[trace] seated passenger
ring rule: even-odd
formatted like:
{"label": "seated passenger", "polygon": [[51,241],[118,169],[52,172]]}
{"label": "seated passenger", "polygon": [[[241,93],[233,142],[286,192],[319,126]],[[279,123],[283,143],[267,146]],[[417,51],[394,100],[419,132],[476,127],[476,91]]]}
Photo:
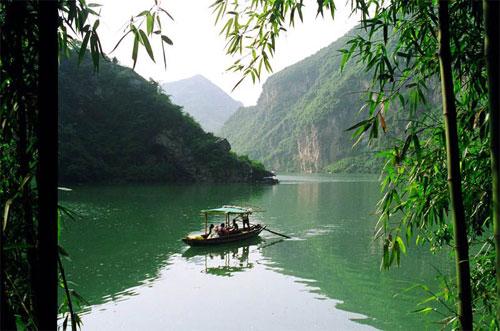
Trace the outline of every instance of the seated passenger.
{"label": "seated passenger", "polygon": [[224,223],[221,223],[220,227],[219,228],[219,235],[225,235],[229,233],[228,229],[226,228]]}
{"label": "seated passenger", "polygon": [[211,234],[214,228],[214,225],[212,224],[210,224],[209,230],[205,237],[208,238]]}
{"label": "seated passenger", "polygon": [[219,227],[217,226],[214,228],[212,223],[211,228],[212,230],[210,232],[207,238],[210,239],[214,238],[218,238],[219,236]]}
{"label": "seated passenger", "polygon": [[236,223],[236,219],[235,217],[232,221],[232,231],[236,232],[236,230],[237,232],[239,228],[237,222]]}

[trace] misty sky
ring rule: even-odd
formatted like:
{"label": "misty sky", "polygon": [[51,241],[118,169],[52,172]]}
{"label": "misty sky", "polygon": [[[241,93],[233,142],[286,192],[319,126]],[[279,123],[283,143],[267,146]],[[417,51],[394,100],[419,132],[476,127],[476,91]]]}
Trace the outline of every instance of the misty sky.
{"label": "misty sky", "polygon": [[[241,78],[241,74],[224,71],[235,60],[224,53],[225,40],[219,33],[221,26],[214,26],[215,17],[209,7],[213,0],[170,1],[164,0],[160,3],[175,19],[163,27],[164,33],[173,40],[174,45],[167,48],[167,70],[164,69],[161,53],[161,44],[152,44],[155,54],[156,64],[151,61],[144,49],[140,50],[136,71],[147,79],[152,78],[158,81],[173,81],[201,74],[219,86],[234,98],[243,102],[246,106],[255,104],[261,91],[261,87],[268,75],[263,75],[260,83],[253,84],[250,79],[241,84],[235,91],[231,92],[232,87]],[[271,63],[276,72],[314,53],[339,38],[355,25],[358,20],[354,17],[349,17],[350,9],[340,7],[344,0],[337,2],[338,11],[334,22],[329,16],[315,18],[316,1],[306,1],[304,23],[298,23],[283,34],[277,42],[277,51]],[[149,8],[155,2],[151,0],[90,0],[89,2],[101,3],[101,24],[99,29],[104,51],[109,54],[122,34],[123,28],[132,15]],[[124,41],[110,56],[116,56],[122,65],[132,66],[131,54],[132,38]]]}

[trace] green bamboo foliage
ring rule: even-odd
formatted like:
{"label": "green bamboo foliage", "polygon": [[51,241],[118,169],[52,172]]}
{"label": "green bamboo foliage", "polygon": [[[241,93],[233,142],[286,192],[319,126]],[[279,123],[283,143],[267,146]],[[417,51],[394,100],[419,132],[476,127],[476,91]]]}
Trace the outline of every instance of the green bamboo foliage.
{"label": "green bamboo foliage", "polygon": [[483,5],[484,20],[486,32],[485,37],[485,53],[488,76],[488,91],[489,97],[488,104],[490,119],[490,143],[491,159],[492,181],[492,199],[494,232],[494,236],[496,251],[496,283],[497,305],[496,312],[497,322],[500,321],[500,185],[499,181],[500,171],[500,91],[500,49],[499,45],[500,39],[500,24],[498,23],[500,19],[500,2],[484,0]]}
{"label": "green bamboo foliage", "polygon": [[445,132],[447,149],[448,181],[451,203],[454,231],[457,278],[458,298],[458,316],[462,330],[472,330],[472,310],[468,243],[464,208],[462,199],[460,165],[457,126],[457,119],[451,67],[451,53],[450,49],[448,1],[439,1],[439,56],[444,119],[445,123]]}
{"label": "green bamboo foliage", "polygon": [[[396,245],[396,238],[400,236],[408,247],[413,237],[417,245],[427,243],[433,252],[446,246],[458,244],[457,250],[463,258],[458,257],[458,268],[467,275],[465,264],[469,263],[471,294],[464,298],[463,281],[459,285],[461,303],[472,301],[476,329],[498,328],[499,286],[495,286],[500,268],[495,249],[499,250],[498,145],[498,106],[488,104],[500,94],[494,83],[499,75],[496,67],[500,62],[495,47],[500,42],[497,31],[499,18],[489,6],[498,5],[496,0],[483,2],[464,0],[446,2],[447,33],[447,88],[450,94],[443,99],[451,102],[455,115],[452,121],[449,107],[445,108],[447,116],[440,115],[439,91],[434,91],[440,79],[440,64],[438,53],[439,10],[438,1],[414,1],[354,0],[350,2],[353,13],[361,16],[357,35],[352,36],[341,53],[341,66],[347,70],[361,62],[367,72],[372,73],[373,79],[367,93],[366,105],[359,110],[366,115],[362,121],[351,126],[357,138],[377,138],[377,132],[387,131],[393,139],[394,147],[380,153],[386,161],[381,185],[384,195],[378,206],[380,219],[375,237],[385,239],[382,268],[387,268],[396,260],[400,244]],[[255,0],[245,6],[238,0],[216,0],[213,5],[216,20],[222,23],[222,32],[228,42],[227,52],[234,55],[243,54],[230,69],[258,79],[261,69],[266,67],[261,50],[266,52],[266,61],[271,62],[279,33],[293,26],[295,21],[302,21],[302,11],[307,9],[302,0],[278,1]],[[442,324],[457,326],[465,312],[450,312],[447,307]],[[438,297],[450,302],[455,300],[455,286],[447,286]],[[391,113],[397,113],[397,119],[407,124],[403,133],[391,120]],[[465,237],[474,253],[468,257],[464,252]],[[245,55],[246,45],[256,48],[255,54]],[[318,7],[327,11],[331,2],[319,2]],[[454,166],[453,175],[448,177],[447,166]],[[488,57],[484,56],[485,34],[487,47]],[[447,137],[446,130],[454,132],[454,138]],[[491,226],[495,226],[495,235],[489,235]],[[488,87],[488,75],[493,85]],[[490,28],[485,27],[488,16]],[[459,227],[453,225],[452,220],[457,221]],[[445,129],[445,116],[449,120]],[[452,235],[457,230],[460,237]]]}
{"label": "green bamboo foliage", "polygon": [[[9,329],[49,330],[56,329],[57,303],[56,293],[57,267],[56,225],[57,211],[56,173],[57,161],[57,80],[58,60],[60,56],[70,54],[73,49],[80,49],[79,56],[82,60],[88,48],[94,69],[99,69],[99,61],[104,55],[98,35],[99,20],[98,5],[81,0],[41,1],[0,1],[0,43],[10,47],[0,47],[0,138],[0,207],[2,211],[2,221],[0,235],[0,281],[1,285],[0,306],[0,329]],[[154,0],[154,6],[133,17],[124,32],[124,37],[132,33],[138,46],[145,49],[151,59],[155,60],[151,46],[153,39],[172,46],[172,41],[162,33],[162,17],[173,18]],[[78,325],[72,320],[78,317],[74,313],[71,317],[72,328]],[[137,48],[132,54],[135,64],[137,58]],[[75,296],[75,292],[70,289],[66,293]]]}

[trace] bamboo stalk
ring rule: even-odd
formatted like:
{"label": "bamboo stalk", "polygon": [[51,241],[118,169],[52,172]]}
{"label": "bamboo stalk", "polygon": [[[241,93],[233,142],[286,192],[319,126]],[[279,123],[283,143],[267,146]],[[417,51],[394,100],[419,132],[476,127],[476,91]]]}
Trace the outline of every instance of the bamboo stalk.
{"label": "bamboo stalk", "polygon": [[58,126],[58,83],[57,79],[58,67],[58,36],[57,32],[59,19],[58,13],[59,1],[40,1],[38,17],[39,21],[39,68],[38,72],[39,88],[39,108],[37,128],[38,148],[38,164],[36,178],[39,199],[38,204],[38,260],[37,267],[38,277],[34,282],[37,295],[35,299],[37,309],[38,329],[43,330],[52,330],[57,329],[57,253],[57,170],[58,164],[57,160]]}
{"label": "bamboo stalk", "polygon": [[439,0],[439,55],[441,82],[447,154],[448,182],[451,202],[455,245],[455,252],[457,276],[458,302],[458,315],[461,330],[472,330],[473,320],[471,300],[470,272],[468,246],[467,234],[464,209],[461,188],[461,181],[457,125],[455,102],[451,64],[452,61],[450,47],[448,1],[444,0]]}
{"label": "bamboo stalk", "polygon": [[72,331],[77,331],[77,328],[76,315],[73,308],[71,296],[66,278],[64,269],[60,256],[58,252],[57,258],[59,269],[63,284],[66,297],[68,301],[68,307],[71,319],[71,325]]}
{"label": "bamboo stalk", "polygon": [[483,8],[484,22],[486,31],[485,38],[485,53],[488,77],[489,108],[490,122],[490,145],[491,159],[492,181],[492,206],[496,255],[496,290],[497,300],[496,315],[497,321],[500,321],[500,185],[499,181],[500,171],[500,81],[500,49],[499,45],[500,41],[500,2],[494,1],[483,0]]}

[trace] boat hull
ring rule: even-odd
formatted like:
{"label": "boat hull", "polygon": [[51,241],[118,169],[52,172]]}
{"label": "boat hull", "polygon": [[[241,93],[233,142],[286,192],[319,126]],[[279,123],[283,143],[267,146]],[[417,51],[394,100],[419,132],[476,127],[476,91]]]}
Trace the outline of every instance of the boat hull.
{"label": "boat hull", "polygon": [[265,227],[264,227],[259,224],[252,226],[249,230],[245,230],[235,234],[230,234],[221,236],[216,238],[204,239],[203,240],[197,239],[192,239],[187,237],[182,239],[183,242],[191,246],[207,246],[218,245],[242,241],[257,237],[260,233]]}

